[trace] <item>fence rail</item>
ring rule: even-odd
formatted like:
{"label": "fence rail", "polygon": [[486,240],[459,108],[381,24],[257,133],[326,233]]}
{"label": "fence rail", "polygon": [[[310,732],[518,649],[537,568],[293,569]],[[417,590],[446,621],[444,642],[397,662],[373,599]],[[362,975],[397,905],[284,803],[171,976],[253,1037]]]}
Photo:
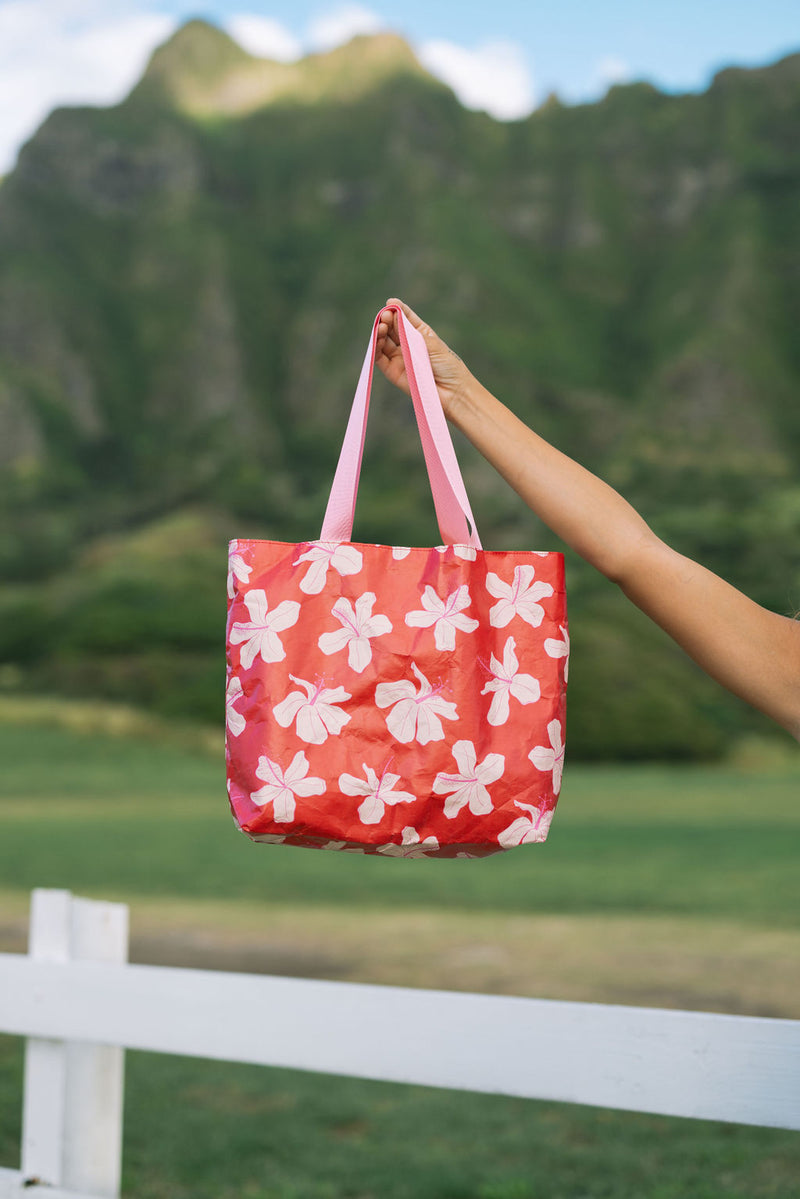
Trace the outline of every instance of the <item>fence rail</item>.
{"label": "fence rail", "polygon": [[[69,893],[37,891],[33,895],[30,955],[0,955],[0,1031],[27,1037],[22,1171],[0,1171],[0,1197],[20,1193],[20,1181],[33,1176],[71,1191],[65,1199],[118,1195],[122,1116],[122,1053],[129,1048],[383,1080],[784,1128],[800,1128],[800,1021],[459,993],[135,965],[118,960],[127,954],[127,910],[122,906],[72,899]],[[94,923],[95,940],[75,933],[82,921]]]}

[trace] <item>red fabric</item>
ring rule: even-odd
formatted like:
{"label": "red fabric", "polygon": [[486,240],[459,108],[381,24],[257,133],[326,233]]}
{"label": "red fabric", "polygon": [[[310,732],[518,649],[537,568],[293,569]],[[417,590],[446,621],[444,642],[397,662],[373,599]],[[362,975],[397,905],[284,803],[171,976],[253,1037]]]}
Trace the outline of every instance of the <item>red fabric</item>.
{"label": "red fabric", "polygon": [[285,543],[241,539],[230,544],[227,758],[230,804],[239,827],[253,839],[400,856],[481,856],[525,842],[544,840],[558,795],[562,770],[568,645],[563,557],[560,553],[491,552],[458,546],[404,549],[353,543]]}

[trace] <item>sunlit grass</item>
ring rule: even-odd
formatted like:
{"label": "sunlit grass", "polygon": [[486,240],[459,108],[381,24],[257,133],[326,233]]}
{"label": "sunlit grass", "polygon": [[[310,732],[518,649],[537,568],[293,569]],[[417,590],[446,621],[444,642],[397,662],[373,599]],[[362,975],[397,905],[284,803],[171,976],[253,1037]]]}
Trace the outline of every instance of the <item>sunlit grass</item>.
{"label": "sunlit grass", "polygon": [[[87,708],[70,727],[53,709],[12,725],[0,722],[0,906],[6,927],[20,937],[31,887],[50,886],[131,902],[134,947],[144,960],[613,1002],[797,1015],[799,770],[792,759],[753,752],[738,768],[569,766],[549,841],[478,862],[388,860],[254,845],[237,832],[227,810],[221,755],[152,724],[103,725],[99,712]],[[399,1086],[129,1052],[126,1066],[125,1199],[576,1199],[767,1199],[800,1197],[800,1144],[796,1134]],[[22,1043],[0,1036],[0,1162],[13,1167],[19,1159]]]}
{"label": "sunlit grass", "polygon": [[303,904],[530,912],[630,912],[693,915],[784,926],[796,924],[800,887],[796,848],[800,816],[800,771],[793,767],[762,774],[715,768],[569,766],[548,843],[525,847],[481,861],[391,860],[252,844],[235,828],[228,810],[221,757],[155,739],[73,732],[62,728],[0,725],[0,756],[5,764],[0,781],[0,887],[10,891],[50,885],[108,897],[183,896]]}

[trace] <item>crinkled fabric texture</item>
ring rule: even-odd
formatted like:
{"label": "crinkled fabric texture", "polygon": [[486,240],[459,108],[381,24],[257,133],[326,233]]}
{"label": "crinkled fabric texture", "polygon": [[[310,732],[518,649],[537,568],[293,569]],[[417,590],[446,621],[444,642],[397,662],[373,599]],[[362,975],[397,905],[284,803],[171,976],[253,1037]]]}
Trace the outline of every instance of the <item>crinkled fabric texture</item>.
{"label": "crinkled fabric texture", "polygon": [[252,840],[400,856],[481,856],[546,838],[560,789],[564,752],[568,639],[563,557],[560,553],[487,552],[460,545],[425,549],[349,543],[285,543],[241,539],[230,544],[228,586],[226,744],[229,802],[238,825]]}

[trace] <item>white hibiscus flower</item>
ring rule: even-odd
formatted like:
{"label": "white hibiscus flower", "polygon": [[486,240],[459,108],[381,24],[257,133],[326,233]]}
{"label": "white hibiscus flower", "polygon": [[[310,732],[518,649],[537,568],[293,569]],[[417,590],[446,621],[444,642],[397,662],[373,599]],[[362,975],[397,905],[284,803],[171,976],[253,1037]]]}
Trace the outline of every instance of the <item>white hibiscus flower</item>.
{"label": "white hibiscus flower", "polygon": [[304,797],[324,794],[326,784],[322,778],[308,777],[309,764],[302,749],[294,757],[290,765],[284,771],[279,764],[264,756],[260,756],[255,775],[265,782],[265,786],[250,794],[251,800],[257,805],[262,807],[273,803],[273,818],[275,822],[288,822],[294,819],[296,796]]}
{"label": "white hibiscus flower", "polygon": [[438,773],[433,784],[433,791],[438,794],[452,793],[445,802],[444,813],[447,818],[454,818],[466,805],[474,815],[486,814],[494,808],[487,785],[499,779],[504,774],[505,760],[504,755],[489,753],[481,764],[477,764],[474,742],[463,740],[453,744],[452,753],[459,768],[460,774]]}
{"label": "white hibiscus flower", "polygon": [[378,852],[385,856],[391,856],[412,858],[425,856],[429,853],[438,851],[439,847],[438,839],[432,835],[421,840],[418,831],[411,826],[407,826],[402,831],[402,840],[400,844],[390,843],[376,848]]}
{"label": "white hibiscus flower", "polygon": [[559,626],[561,632],[563,636],[563,640],[548,638],[544,640],[544,648],[547,654],[553,658],[565,658],[564,671],[564,681],[568,682],[568,672],[570,645],[570,641],[568,631],[565,626]]}
{"label": "white hibiscus flower", "polygon": [[521,816],[508,827],[498,834],[498,843],[505,848],[509,848],[529,843],[543,842],[546,838],[553,816],[553,809],[546,810],[515,800],[516,807],[526,810],[529,814],[525,816]]}
{"label": "white hibiscus flower", "polygon": [[346,773],[339,776],[339,788],[346,794],[352,796],[362,795],[366,797],[358,809],[359,818],[363,824],[378,824],[383,817],[386,805],[414,802],[416,796],[408,792],[392,790],[400,779],[399,775],[388,773],[388,767],[380,776],[371,768],[364,764],[365,780]]}
{"label": "white hibiscus flower", "polygon": [[440,688],[434,688],[413,661],[411,666],[420,684],[419,692],[410,680],[399,680],[395,682],[378,684],[375,693],[376,705],[382,709],[394,705],[386,718],[387,728],[399,742],[408,743],[416,739],[422,746],[432,741],[444,739],[445,734],[439,716],[453,721],[458,718],[456,706],[440,697]]}
{"label": "white hibiscus flower", "polygon": [[238,736],[244,731],[246,723],[242,714],[235,709],[234,705],[243,694],[243,689],[240,679],[235,675],[231,675],[226,690],[226,724],[228,729],[233,736]]}
{"label": "white hibiscus flower", "polygon": [[238,541],[232,540],[229,546],[229,551],[227,583],[227,593],[229,598],[234,599],[236,591],[234,578],[246,586],[249,582],[249,577],[252,571],[252,566],[247,565],[240,553]]}
{"label": "white hibiscus flower", "polygon": [[557,718],[548,723],[547,729],[550,741],[550,747],[540,746],[535,747],[527,756],[538,770],[547,772],[552,771],[553,777],[553,792],[557,797],[560,791],[563,771],[565,750],[562,740],[561,724]]}
{"label": "white hibiscus flower", "polygon": [[372,615],[372,608],[376,600],[375,593],[366,592],[357,599],[354,607],[346,597],[340,597],[333,606],[332,613],[343,627],[335,631],[322,634],[318,641],[319,647],[327,656],[347,647],[349,667],[360,674],[372,660],[372,650],[370,639],[391,632],[393,627],[387,616],[380,614]]}
{"label": "white hibiscus flower", "polygon": [[443,545],[435,547],[439,552],[443,553],[450,549],[454,552],[454,555],[462,559],[475,561],[477,554],[477,550],[473,547],[466,545],[451,544],[453,545]]}
{"label": "white hibiscus flower", "polygon": [[330,734],[339,734],[344,726],[350,719],[350,715],[342,711],[336,706],[352,697],[341,687],[329,689],[290,674],[290,679],[306,691],[294,691],[272,709],[275,719],[282,727],[287,728],[296,720],[296,730],[299,737],[308,743],[322,744]]}
{"label": "white hibiscus flower", "polygon": [[513,697],[524,705],[538,701],[541,694],[539,681],[532,676],[518,672],[519,663],[515,653],[515,639],[509,636],[505,644],[502,664],[491,654],[490,670],[494,677],[484,686],[481,694],[494,693],[488,715],[488,722],[494,726],[498,726],[507,722],[510,710],[509,697]]}
{"label": "white hibiscus flower", "polygon": [[427,585],[421,600],[423,609],[407,613],[405,623],[412,627],[427,627],[434,626],[434,637],[435,645],[438,650],[455,650],[456,629],[470,633],[478,628],[479,622],[462,614],[463,609],[467,608],[471,603],[468,587],[464,584],[450,594],[445,601],[441,599],[432,586]]}
{"label": "white hibiscus flower", "polygon": [[544,608],[536,601],[553,595],[553,587],[547,583],[533,581],[535,573],[533,566],[525,565],[515,567],[513,583],[504,583],[496,573],[488,572],[486,578],[486,587],[490,594],[500,601],[490,609],[489,617],[491,625],[495,627],[506,627],[516,614],[533,627],[538,627],[544,618]]}
{"label": "white hibiscus flower", "polygon": [[244,643],[244,647],[241,651],[241,663],[248,669],[259,654],[265,662],[271,663],[283,660],[285,656],[283,645],[277,634],[296,624],[300,614],[300,603],[285,599],[270,613],[265,590],[249,590],[243,598],[251,618],[250,622],[237,622],[233,624],[229,640],[233,645]]}
{"label": "white hibiscus flower", "polygon": [[404,547],[398,546],[392,548],[392,557],[396,560],[401,560],[408,556],[411,551],[411,547]]}
{"label": "white hibiscus flower", "polygon": [[328,569],[332,567],[340,576],[356,574],[362,569],[363,557],[360,551],[350,544],[335,542],[315,542],[310,544],[310,548],[293,562],[294,567],[305,561],[312,563],[299,585],[301,591],[307,594],[319,594],[324,588]]}

